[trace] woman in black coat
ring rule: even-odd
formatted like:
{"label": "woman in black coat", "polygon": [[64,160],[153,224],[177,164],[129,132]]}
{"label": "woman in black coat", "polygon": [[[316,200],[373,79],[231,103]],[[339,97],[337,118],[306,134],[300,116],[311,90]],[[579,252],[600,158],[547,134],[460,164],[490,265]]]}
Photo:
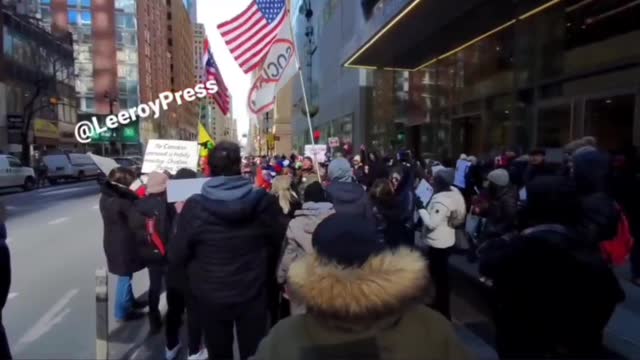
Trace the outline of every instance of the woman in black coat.
{"label": "woman in black coat", "polygon": [[138,239],[145,234],[141,233],[145,227],[145,219],[135,208],[136,195],[128,188],[135,179],[135,173],[129,169],[118,167],[109,172],[108,181],[101,187],[100,210],[103,221],[103,244],[109,272],[119,277],[116,288],[115,317],[117,321],[126,321],[136,316],[131,310],[137,307],[131,284],[133,274],[145,268],[145,265],[138,252]]}

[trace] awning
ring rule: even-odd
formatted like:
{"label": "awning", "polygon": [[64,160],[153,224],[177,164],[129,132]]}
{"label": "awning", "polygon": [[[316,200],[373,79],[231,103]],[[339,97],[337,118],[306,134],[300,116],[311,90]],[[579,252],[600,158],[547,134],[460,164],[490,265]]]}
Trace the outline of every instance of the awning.
{"label": "awning", "polygon": [[362,31],[358,31],[343,50],[343,66],[397,70],[417,70],[448,56],[488,36],[508,28],[516,23],[552,6],[559,4],[563,0],[522,0],[518,1],[508,0],[391,0],[387,6],[388,10],[383,10],[373,13],[371,18],[366,22]]}
{"label": "awning", "polygon": [[57,143],[59,136],[57,122],[41,119],[35,119],[33,125],[33,133],[36,138],[53,140]]}

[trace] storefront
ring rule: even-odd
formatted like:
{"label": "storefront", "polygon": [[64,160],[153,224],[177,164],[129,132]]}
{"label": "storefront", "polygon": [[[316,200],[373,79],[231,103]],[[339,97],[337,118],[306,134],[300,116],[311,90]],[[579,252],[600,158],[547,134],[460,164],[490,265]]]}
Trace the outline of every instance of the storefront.
{"label": "storefront", "polygon": [[[372,97],[370,104],[371,123],[367,127],[369,143],[385,144],[394,139],[403,139],[406,145],[417,152],[453,158],[462,153],[490,156],[507,148],[524,151],[536,146],[555,149],[580,136],[595,135],[603,148],[613,151],[640,144],[640,40],[640,2],[631,0],[600,1],[527,1],[518,6],[509,5],[500,0],[490,3],[467,2],[467,15],[452,16],[457,11],[440,0],[428,1],[404,1],[406,7],[399,8],[390,30],[383,25],[378,28],[385,34],[362,41],[363,46],[347,53],[345,66],[374,66]],[[451,21],[439,29],[427,29],[427,25],[416,25],[417,19],[422,17],[424,24],[435,8],[440,8],[443,22],[451,16]],[[492,9],[496,14],[488,21],[479,20],[475,16]],[[407,137],[398,137],[397,124],[406,124]],[[401,0],[381,0],[380,4],[398,4]],[[439,34],[440,40],[432,41],[434,34]],[[371,22],[378,21],[374,12]]]}

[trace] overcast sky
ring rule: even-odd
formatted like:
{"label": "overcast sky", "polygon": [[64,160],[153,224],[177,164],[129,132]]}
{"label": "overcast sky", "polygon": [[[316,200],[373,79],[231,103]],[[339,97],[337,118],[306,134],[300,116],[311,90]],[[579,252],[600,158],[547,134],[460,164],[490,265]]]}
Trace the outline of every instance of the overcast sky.
{"label": "overcast sky", "polygon": [[198,22],[204,24],[212,49],[213,54],[220,69],[226,84],[230,91],[232,96],[233,115],[238,121],[238,136],[248,133],[249,119],[248,111],[246,106],[250,80],[249,75],[245,75],[234,60],[221,37],[217,27],[218,24],[233,17],[247,7],[251,0],[198,0]]}

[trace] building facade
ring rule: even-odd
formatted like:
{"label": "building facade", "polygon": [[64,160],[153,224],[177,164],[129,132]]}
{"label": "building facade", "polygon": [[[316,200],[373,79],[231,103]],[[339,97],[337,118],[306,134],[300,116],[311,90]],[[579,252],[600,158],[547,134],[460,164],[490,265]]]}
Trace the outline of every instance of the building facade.
{"label": "building facade", "polygon": [[372,0],[359,3],[354,22],[358,30],[342,49],[341,60],[348,68],[372,69],[373,88],[368,106],[372,111],[366,137],[368,142],[382,144],[396,141],[396,147],[408,147],[419,153],[440,158],[455,158],[461,153],[491,156],[509,147],[522,152],[535,147],[546,148],[548,153],[560,155],[559,148],[570,140],[587,135],[596,136],[603,148],[613,151],[639,147],[640,142],[640,54],[637,45],[640,41],[640,3],[632,0],[601,1],[549,0],[515,2],[498,0],[490,2],[468,1],[463,6],[446,1],[396,0]]}
{"label": "building facade", "polygon": [[[179,0],[167,0],[168,37],[167,42],[170,53],[170,78],[171,90],[174,92],[183,90],[187,88],[191,88],[195,85],[194,78],[194,33],[189,14],[183,2]],[[197,139],[198,121],[198,107],[196,103],[183,103],[183,104],[172,109],[171,117],[175,117],[177,124],[177,136],[171,137],[177,139],[190,140]]]}
{"label": "building facade", "polygon": [[[205,78],[205,72],[203,60],[204,54],[204,43],[207,38],[206,31],[204,25],[200,23],[196,23],[194,26],[194,47],[195,83],[202,83]],[[216,105],[212,97],[207,97],[202,99],[197,100],[197,111],[199,115],[199,120],[210,134],[215,134],[214,127],[215,123],[213,120],[214,115],[213,115]]]}
{"label": "building facade", "polygon": [[[157,99],[159,94],[171,88],[170,78],[167,74],[170,67],[170,53],[167,41],[168,37],[168,22],[167,15],[168,9],[165,1],[151,0],[138,0],[137,4],[139,73],[140,101],[146,103]],[[169,128],[171,112],[161,112],[158,119],[150,118],[140,124],[142,142],[146,144],[149,139],[160,138],[167,135],[162,131]]]}
{"label": "building facade", "polygon": [[[74,59],[72,39],[69,33],[52,34],[32,17],[22,13],[16,3],[3,1],[0,5],[0,89],[0,150],[21,157],[26,161],[37,151],[53,151],[61,149],[73,150],[79,145],[75,140],[72,130],[77,120],[77,100],[74,87]],[[24,135],[30,145],[28,152],[22,153],[22,140]]]}

